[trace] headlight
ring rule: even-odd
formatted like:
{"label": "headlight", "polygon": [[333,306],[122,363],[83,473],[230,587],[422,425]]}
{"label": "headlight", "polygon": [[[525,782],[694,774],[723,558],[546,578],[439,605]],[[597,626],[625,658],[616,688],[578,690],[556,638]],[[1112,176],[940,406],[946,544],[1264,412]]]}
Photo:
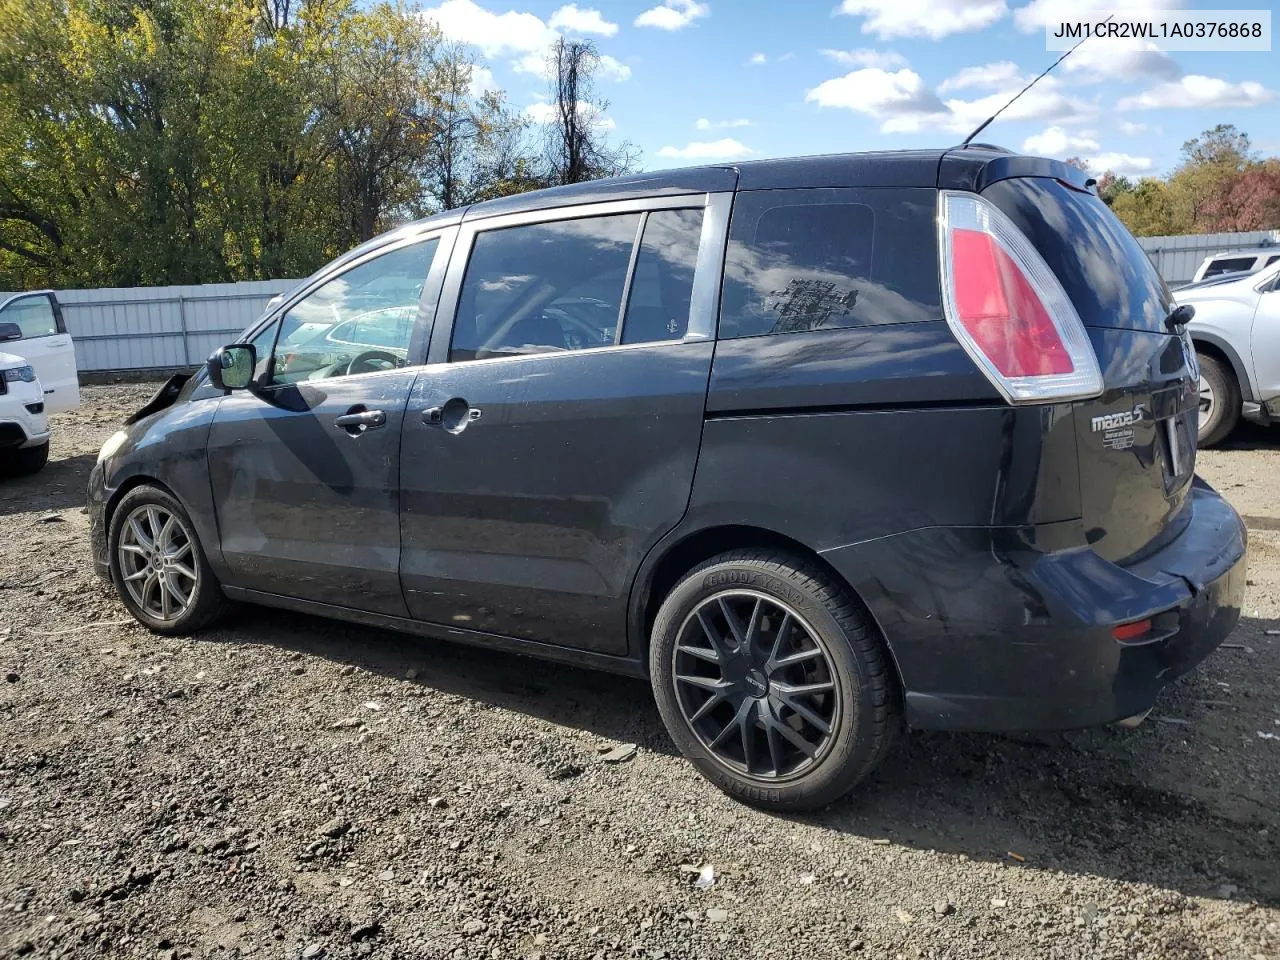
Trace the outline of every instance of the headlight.
{"label": "headlight", "polygon": [[29,365],[26,365],[3,370],[3,377],[5,381],[12,382],[18,381],[29,382],[34,382],[36,378],[33,367]]}
{"label": "headlight", "polygon": [[124,430],[120,430],[111,436],[103,445],[98,455],[97,462],[100,464],[105,460],[112,456],[128,439],[128,433]]}

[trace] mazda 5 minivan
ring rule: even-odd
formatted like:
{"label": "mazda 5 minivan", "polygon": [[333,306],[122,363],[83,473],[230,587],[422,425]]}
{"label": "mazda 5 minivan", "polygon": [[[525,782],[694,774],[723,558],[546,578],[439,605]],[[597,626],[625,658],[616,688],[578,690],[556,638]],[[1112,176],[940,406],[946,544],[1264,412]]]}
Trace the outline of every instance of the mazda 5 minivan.
{"label": "mazda 5 minivan", "polygon": [[1164,685],[1208,656],[1237,622],[1245,579],[1246,533],[1231,506],[1195,476],[1198,371],[1183,326],[1187,318],[1132,237],[1070,166],[987,147],[794,159],[653,173],[502,198],[412,223],[365,244],[318,272],[191,377],[177,377],[104,446],[90,482],[94,558],[133,616],[157,633],[185,633],[210,625],[232,599],[647,677],[673,741],[720,788],[752,804],[790,810],[821,805],[845,793],[880,762],[902,728],[990,731],[1069,728],[1140,719]]}

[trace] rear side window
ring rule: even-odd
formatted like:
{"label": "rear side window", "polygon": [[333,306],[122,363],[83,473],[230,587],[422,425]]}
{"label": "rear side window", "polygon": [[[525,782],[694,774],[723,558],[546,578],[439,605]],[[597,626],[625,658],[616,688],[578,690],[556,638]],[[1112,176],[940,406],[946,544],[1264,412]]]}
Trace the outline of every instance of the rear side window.
{"label": "rear side window", "polygon": [[1167,286],[1139,244],[1097,195],[1070,188],[1051,178],[1011,178],[994,183],[982,195],[998,206],[1024,234],[1055,274],[1086,326],[1165,332],[1164,321],[1174,307]]}
{"label": "rear side window", "polygon": [[735,199],[726,258],[719,337],[730,338],[932,320],[941,318],[935,228],[936,193],[932,190],[801,189],[742,192]]}
{"label": "rear side window", "polygon": [[650,212],[647,217],[629,294],[621,342],[634,343],[681,339],[687,333],[696,263],[703,216],[703,210],[668,210]]}
{"label": "rear side window", "polygon": [[1280,255],[1273,255],[1268,257],[1264,266],[1269,266],[1275,263],[1280,260]]}
{"label": "rear side window", "polygon": [[1247,271],[1253,269],[1255,257],[1244,257],[1216,260],[1212,261],[1204,274],[1205,278],[1231,273]]}

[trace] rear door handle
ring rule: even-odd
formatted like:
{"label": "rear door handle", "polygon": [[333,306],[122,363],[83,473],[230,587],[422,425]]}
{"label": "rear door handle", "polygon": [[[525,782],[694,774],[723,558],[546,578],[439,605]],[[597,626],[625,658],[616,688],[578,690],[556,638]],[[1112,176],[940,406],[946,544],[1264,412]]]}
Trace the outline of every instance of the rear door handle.
{"label": "rear door handle", "polygon": [[334,426],[353,435],[358,435],[368,430],[383,427],[386,423],[386,416],[383,410],[357,410],[334,418]]}

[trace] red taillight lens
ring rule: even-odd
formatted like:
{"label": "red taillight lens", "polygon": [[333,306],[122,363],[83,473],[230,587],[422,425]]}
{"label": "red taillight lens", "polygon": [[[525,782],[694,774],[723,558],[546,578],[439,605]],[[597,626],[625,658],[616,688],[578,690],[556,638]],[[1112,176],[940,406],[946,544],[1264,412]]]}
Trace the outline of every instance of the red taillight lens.
{"label": "red taillight lens", "polygon": [[1072,373],[1074,365],[1039,297],[1020,269],[990,234],[959,228],[952,233],[952,263],[958,319],[1003,376],[1020,377]]}
{"label": "red taillight lens", "polygon": [[1113,637],[1118,641],[1126,641],[1135,639],[1149,633],[1152,628],[1152,622],[1149,618],[1135,622],[1121,625],[1113,628]]}
{"label": "red taillight lens", "polygon": [[[1098,362],[1086,330],[1056,276],[1024,234],[999,209],[975,193],[940,190],[939,223],[943,302],[946,319],[957,339],[996,388],[1012,403],[1061,401],[1096,396],[1103,386]],[[1063,235],[1054,242],[1071,243],[1073,238]]]}

